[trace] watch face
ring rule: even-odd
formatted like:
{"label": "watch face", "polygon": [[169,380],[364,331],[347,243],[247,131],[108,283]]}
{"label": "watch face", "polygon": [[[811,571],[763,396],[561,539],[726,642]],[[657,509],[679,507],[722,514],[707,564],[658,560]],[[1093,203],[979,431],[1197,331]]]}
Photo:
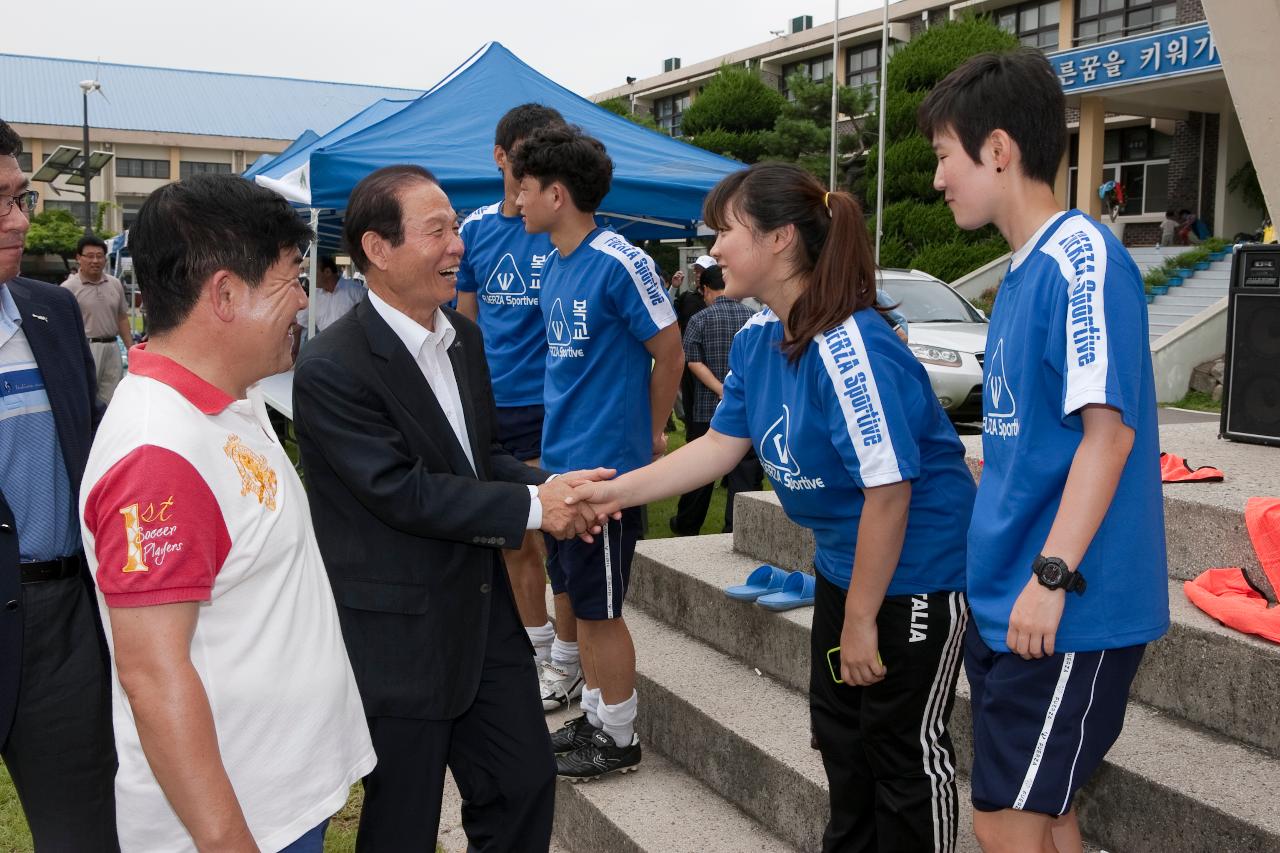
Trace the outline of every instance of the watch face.
{"label": "watch face", "polygon": [[1063,571],[1061,566],[1053,562],[1047,562],[1042,565],[1040,570],[1041,578],[1045,584],[1054,587],[1060,586],[1063,580]]}

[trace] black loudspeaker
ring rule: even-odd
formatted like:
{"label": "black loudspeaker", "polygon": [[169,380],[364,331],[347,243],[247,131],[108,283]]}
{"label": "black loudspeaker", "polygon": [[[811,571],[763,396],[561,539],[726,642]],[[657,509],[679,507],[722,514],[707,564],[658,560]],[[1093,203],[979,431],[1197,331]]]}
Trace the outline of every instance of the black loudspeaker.
{"label": "black loudspeaker", "polygon": [[1241,245],[1234,251],[1228,298],[1227,329],[1220,436],[1237,441],[1280,446],[1280,245]]}

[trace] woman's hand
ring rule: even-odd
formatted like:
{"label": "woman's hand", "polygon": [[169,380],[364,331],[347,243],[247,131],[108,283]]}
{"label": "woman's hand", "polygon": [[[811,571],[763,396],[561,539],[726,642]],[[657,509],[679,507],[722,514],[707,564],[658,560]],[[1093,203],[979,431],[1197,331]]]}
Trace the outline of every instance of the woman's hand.
{"label": "woman's hand", "polygon": [[847,614],[841,633],[840,667],[842,679],[846,685],[869,686],[884,679],[887,669],[880,660],[878,649],[878,629],[874,619],[865,621],[852,619]]}

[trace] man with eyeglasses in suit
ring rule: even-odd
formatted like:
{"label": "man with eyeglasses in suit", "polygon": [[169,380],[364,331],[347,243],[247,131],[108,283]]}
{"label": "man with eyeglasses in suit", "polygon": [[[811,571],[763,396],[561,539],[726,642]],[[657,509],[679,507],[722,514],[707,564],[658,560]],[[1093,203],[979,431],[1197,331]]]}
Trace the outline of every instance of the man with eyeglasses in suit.
{"label": "man with eyeglasses in suit", "polygon": [[0,119],[0,754],[16,786],[37,851],[117,851],[113,781],[116,767],[105,646],[83,557],[77,514],[77,497],[93,434],[101,415],[96,400],[96,370],[77,303],[71,291],[19,276],[23,246],[37,198],[16,162],[23,143],[10,126]]}

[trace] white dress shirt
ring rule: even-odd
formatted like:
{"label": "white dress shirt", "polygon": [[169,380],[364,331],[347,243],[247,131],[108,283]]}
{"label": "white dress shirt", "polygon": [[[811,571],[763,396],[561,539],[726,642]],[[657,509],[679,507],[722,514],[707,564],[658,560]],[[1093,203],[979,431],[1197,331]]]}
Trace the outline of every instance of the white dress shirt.
{"label": "white dress shirt", "polygon": [[[458,385],[448,353],[457,333],[441,309],[437,308],[433,317],[434,330],[429,330],[402,312],[392,307],[371,290],[369,294],[370,303],[405,346],[418,366],[440,405],[473,471],[476,469]],[[530,505],[526,528],[532,530],[541,528],[542,510],[537,487],[529,485]]]}

